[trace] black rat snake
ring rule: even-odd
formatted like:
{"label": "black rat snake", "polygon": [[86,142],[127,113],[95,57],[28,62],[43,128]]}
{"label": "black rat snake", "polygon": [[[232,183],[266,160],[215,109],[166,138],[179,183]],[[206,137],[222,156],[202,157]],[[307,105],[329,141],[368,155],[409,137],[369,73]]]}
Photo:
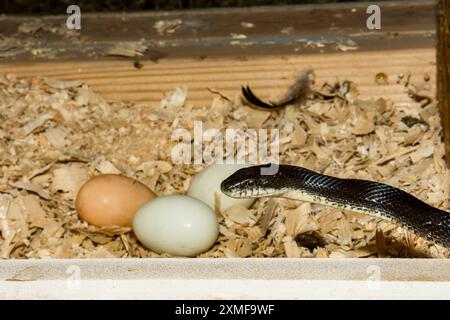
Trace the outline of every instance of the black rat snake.
{"label": "black rat snake", "polygon": [[[353,179],[343,179],[320,174],[301,167],[289,165],[259,165],[241,169],[237,171],[222,182],[221,187],[222,192],[231,197],[240,198],[280,197],[311,202],[333,207],[359,212],[384,219],[395,223],[411,231],[417,235],[441,245],[450,248],[450,213],[435,208],[427,204],[408,193],[392,186],[372,181]],[[267,170],[271,166],[275,166],[276,170],[271,174],[262,174],[263,170]]]}

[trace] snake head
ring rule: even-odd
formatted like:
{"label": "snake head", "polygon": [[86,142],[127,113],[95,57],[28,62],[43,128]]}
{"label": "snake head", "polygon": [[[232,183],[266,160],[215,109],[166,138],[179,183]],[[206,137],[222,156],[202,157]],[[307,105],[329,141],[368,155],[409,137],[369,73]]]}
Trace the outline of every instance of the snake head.
{"label": "snake head", "polygon": [[278,171],[272,175],[263,174],[265,169],[269,168],[270,165],[259,165],[240,169],[221,182],[221,191],[228,196],[235,198],[255,198],[271,196],[273,197],[280,196],[286,191],[282,183],[283,179],[277,179],[277,175],[281,175]]}

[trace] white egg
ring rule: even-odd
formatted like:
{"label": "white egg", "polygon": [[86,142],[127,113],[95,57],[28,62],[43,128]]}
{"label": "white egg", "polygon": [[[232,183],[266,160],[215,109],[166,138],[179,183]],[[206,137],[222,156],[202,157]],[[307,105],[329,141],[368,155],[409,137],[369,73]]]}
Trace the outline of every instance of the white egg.
{"label": "white egg", "polygon": [[255,199],[234,199],[222,193],[220,187],[221,182],[238,170],[245,167],[251,166],[251,164],[242,164],[228,163],[226,164],[214,164],[209,166],[192,178],[187,193],[187,195],[198,199],[209,205],[211,208],[215,209],[215,194],[217,193],[220,200],[220,211],[222,212],[233,205],[240,205],[249,208],[253,203]]}
{"label": "white egg", "polygon": [[136,236],[142,244],[151,250],[160,253],[167,253],[178,256],[195,256],[209,249],[216,242],[219,232],[219,225],[214,211],[204,203],[196,199],[187,196],[179,195],[170,195],[156,198],[150,201],[139,209],[134,217],[133,224],[133,230]]}

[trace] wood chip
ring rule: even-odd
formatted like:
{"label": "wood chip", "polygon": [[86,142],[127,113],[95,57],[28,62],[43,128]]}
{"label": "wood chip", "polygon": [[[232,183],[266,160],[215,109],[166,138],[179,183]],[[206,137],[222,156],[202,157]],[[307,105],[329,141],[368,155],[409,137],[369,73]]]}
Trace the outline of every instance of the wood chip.
{"label": "wood chip", "polygon": [[26,124],[23,128],[23,132],[26,136],[27,135],[31,133],[37,129],[43,126],[46,122],[54,117],[54,113],[53,112],[49,112],[41,115]]}
{"label": "wood chip", "polygon": [[169,34],[173,33],[182,25],[183,21],[180,19],[175,19],[171,20],[160,20],[154,23],[153,27],[155,28],[158,33],[163,34]]}
{"label": "wood chip", "polygon": [[255,223],[255,219],[251,211],[245,207],[238,205],[233,205],[222,213],[225,217],[238,224],[245,226],[251,226]]}
{"label": "wood chip", "polygon": [[141,42],[120,42],[116,44],[106,52],[107,55],[114,56],[132,57],[141,56],[148,50],[148,47]]}
{"label": "wood chip", "polygon": [[52,191],[55,192],[61,191],[63,192],[67,192],[72,199],[84,183],[90,178],[87,170],[83,166],[74,164],[53,170],[53,174]]}
{"label": "wood chip", "polygon": [[19,181],[15,182],[10,182],[9,185],[16,188],[26,190],[37,194],[42,198],[46,200],[50,200],[51,198],[51,193],[47,190],[46,190],[39,186],[30,182],[22,181]]}

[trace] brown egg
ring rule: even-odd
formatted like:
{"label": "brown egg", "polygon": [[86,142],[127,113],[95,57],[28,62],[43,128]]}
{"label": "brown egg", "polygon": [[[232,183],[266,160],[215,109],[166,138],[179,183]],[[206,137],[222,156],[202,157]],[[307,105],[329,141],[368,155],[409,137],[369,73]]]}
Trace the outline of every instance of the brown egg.
{"label": "brown egg", "polygon": [[141,206],[156,196],[148,187],[138,181],[124,176],[112,174],[107,174],[94,177],[83,185],[78,192],[75,205],[80,218],[91,224],[98,226],[116,225],[123,226],[131,226],[134,215]]}

